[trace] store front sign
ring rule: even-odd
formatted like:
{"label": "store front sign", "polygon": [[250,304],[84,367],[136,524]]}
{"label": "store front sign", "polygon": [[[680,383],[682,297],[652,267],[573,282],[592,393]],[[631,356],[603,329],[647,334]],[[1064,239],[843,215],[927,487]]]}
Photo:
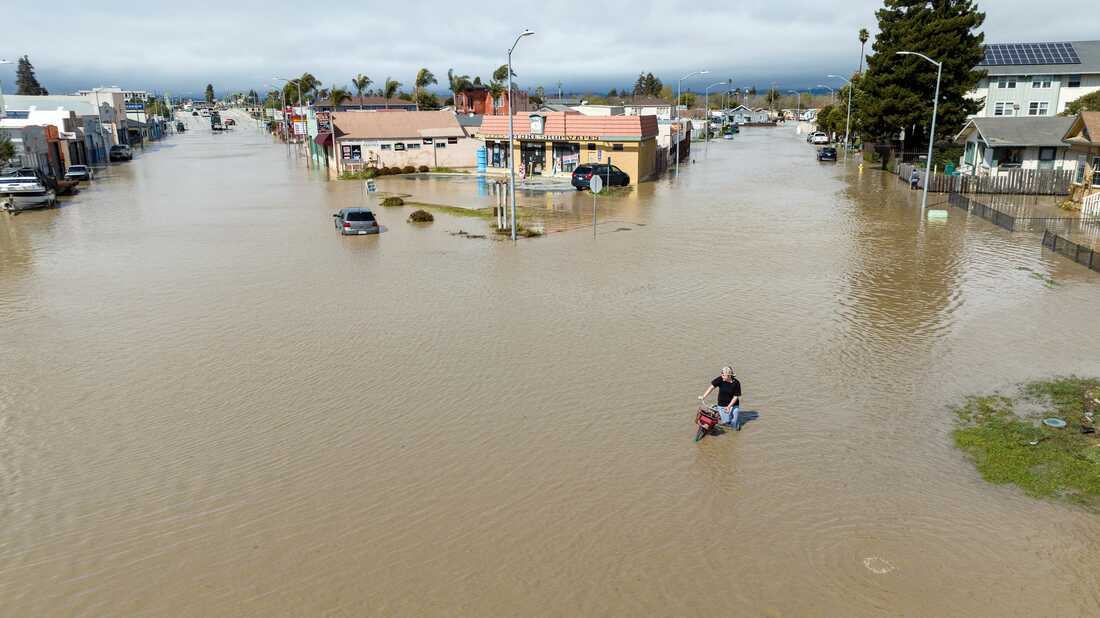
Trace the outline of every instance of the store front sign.
{"label": "store front sign", "polygon": [[[532,133],[526,134],[515,134],[514,138],[520,140],[555,141],[600,141],[604,139],[599,136],[575,135],[547,135]],[[508,135],[482,134],[479,136],[484,139],[495,139],[508,140]]]}

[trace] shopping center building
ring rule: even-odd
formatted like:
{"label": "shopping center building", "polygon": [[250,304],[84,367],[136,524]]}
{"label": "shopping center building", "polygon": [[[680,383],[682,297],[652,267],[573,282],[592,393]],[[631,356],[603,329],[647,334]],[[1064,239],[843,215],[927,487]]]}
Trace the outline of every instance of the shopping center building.
{"label": "shopping center building", "polygon": [[569,176],[577,165],[584,163],[605,163],[609,160],[630,176],[632,184],[652,179],[656,173],[658,123],[656,116],[588,116],[573,112],[516,113],[513,117],[513,132],[515,140],[512,149],[508,147],[508,116],[485,116],[476,136],[485,143],[488,169],[507,170],[509,156],[515,156],[517,174],[528,176]]}

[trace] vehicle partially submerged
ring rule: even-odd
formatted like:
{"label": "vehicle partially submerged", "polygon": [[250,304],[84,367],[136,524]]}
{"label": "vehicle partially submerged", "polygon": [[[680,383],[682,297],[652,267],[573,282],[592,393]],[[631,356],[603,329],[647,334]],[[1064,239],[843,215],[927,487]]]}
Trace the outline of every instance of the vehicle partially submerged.
{"label": "vehicle partially submerged", "polygon": [[19,168],[0,172],[0,208],[10,211],[20,211],[54,206],[57,198],[57,184],[52,182],[39,171],[32,168]]}

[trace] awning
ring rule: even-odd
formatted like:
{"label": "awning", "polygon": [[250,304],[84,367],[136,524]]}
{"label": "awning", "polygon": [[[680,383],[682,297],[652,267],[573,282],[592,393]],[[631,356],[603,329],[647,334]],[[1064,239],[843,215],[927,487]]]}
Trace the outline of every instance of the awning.
{"label": "awning", "polygon": [[332,143],[332,133],[319,133],[314,141],[318,145],[324,147]]}

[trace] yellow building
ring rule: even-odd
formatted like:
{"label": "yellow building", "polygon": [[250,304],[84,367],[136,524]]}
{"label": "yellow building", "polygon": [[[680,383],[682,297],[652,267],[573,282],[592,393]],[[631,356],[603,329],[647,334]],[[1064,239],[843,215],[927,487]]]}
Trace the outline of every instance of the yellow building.
{"label": "yellow building", "polygon": [[570,175],[577,166],[584,163],[605,163],[610,159],[612,164],[628,174],[632,184],[652,179],[656,174],[658,124],[656,116],[587,116],[572,112],[519,113],[513,117],[514,144],[508,148],[508,116],[485,116],[477,136],[486,143],[487,167],[508,169],[508,156],[515,157],[517,172],[526,176]]}

